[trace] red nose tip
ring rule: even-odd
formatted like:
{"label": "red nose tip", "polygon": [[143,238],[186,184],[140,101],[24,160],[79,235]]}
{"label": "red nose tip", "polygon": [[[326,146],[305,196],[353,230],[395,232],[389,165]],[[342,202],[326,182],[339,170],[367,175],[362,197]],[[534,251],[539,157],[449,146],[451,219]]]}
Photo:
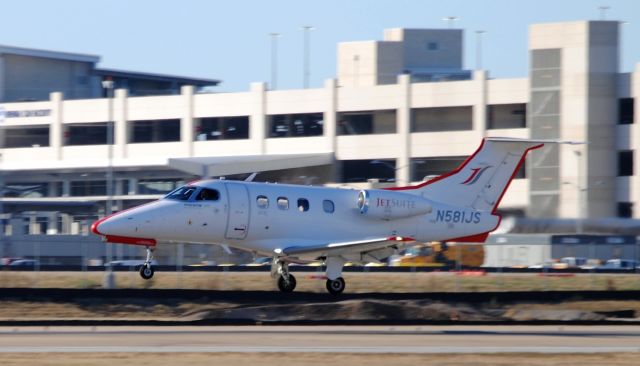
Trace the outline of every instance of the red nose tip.
{"label": "red nose tip", "polygon": [[98,228],[99,224],[103,222],[106,218],[106,217],[104,218],[94,222],[91,226],[91,230],[94,234],[99,235],[104,235],[98,231]]}

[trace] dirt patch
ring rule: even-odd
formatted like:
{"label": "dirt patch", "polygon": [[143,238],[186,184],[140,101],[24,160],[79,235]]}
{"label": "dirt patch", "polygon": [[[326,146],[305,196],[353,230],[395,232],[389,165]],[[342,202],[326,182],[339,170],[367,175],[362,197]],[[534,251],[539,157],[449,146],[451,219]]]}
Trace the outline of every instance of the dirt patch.
{"label": "dirt patch", "polygon": [[186,301],[178,299],[149,300],[136,298],[114,299],[85,298],[76,301],[60,302],[0,301],[0,321],[69,320],[154,320],[160,321],[222,323],[238,321],[266,323],[273,322],[400,322],[494,322],[517,321],[598,321],[613,317],[633,318],[640,315],[640,301],[604,301],[513,304],[485,303],[479,304],[424,300],[385,300],[363,299],[316,303],[297,303],[257,305],[246,305],[235,303],[212,303],[208,301]]}

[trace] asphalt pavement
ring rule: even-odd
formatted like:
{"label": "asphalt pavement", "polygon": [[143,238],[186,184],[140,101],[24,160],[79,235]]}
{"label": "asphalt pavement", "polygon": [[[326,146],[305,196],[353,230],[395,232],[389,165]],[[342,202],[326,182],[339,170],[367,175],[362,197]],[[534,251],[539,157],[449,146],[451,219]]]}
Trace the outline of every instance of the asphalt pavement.
{"label": "asphalt pavement", "polygon": [[134,352],[138,353],[159,352],[171,353],[194,352],[212,353],[229,352],[268,353],[278,352],[291,353],[521,353],[565,353],[640,352],[640,326],[395,326],[250,326],[182,327],[108,327],[104,326],[84,327],[0,327],[0,353],[61,353]]}

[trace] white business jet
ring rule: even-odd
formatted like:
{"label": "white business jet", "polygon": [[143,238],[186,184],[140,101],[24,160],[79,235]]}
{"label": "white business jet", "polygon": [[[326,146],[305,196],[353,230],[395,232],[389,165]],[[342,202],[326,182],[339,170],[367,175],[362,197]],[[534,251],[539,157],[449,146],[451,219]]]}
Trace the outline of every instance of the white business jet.
{"label": "white business jet", "polygon": [[141,277],[148,279],[155,273],[151,264],[153,250],[158,242],[194,242],[226,245],[273,257],[271,272],[281,292],[292,292],[296,286],[296,279],[289,271],[289,264],[322,260],[326,267],[326,288],[332,294],[341,294],[345,288],[345,282],[341,275],[345,262],[373,262],[381,261],[403,248],[415,242],[444,241],[484,242],[489,233],[497,227],[501,218],[497,211],[498,205],[529,151],[543,146],[548,141],[501,138],[485,138],[477,151],[456,169],[448,173],[414,186],[362,190],[221,180],[203,180],[190,183],[169,193],[162,199],[105,217],[92,225],[92,231],[110,242],[147,246],[147,260],[140,270]]}

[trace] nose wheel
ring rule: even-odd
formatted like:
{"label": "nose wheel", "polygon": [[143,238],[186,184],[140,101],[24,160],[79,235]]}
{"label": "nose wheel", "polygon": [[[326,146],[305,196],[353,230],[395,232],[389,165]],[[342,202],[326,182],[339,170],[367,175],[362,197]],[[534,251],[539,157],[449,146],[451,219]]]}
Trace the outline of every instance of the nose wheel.
{"label": "nose wheel", "polygon": [[288,267],[288,263],[285,262],[276,257],[272,262],[271,271],[272,276],[276,281],[279,290],[284,293],[288,293],[293,292],[295,288],[297,283],[295,277],[289,273]]}
{"label": "nose wheel", "polygon": [[150,264],[144,264],[140,269],[139,274],[140,272],[140,275],[143,279],[148,280],[152,278],[154,274],[154,270]]}
{"label": "nose wheel", "polygon": [[142,266],[139,271],[140,275],[143,279],[148,280],[152,278],[154,274],[154,270],[151,264],[151,263],[153,259],[153,251],[150,247],[146,247],[147,256],[145,262]]}

